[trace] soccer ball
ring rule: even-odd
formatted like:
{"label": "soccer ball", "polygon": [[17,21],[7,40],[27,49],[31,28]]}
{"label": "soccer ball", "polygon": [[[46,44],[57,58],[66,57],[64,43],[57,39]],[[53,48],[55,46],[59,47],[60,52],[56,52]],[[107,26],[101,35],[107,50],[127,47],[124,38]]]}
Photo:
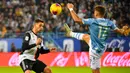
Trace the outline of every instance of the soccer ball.
{"label": "soccer ball", "polygon": [[61,5],[57,3],[53,3],[50,7],[50,12],[54,15],[59,15],[61,13],[62,9]]}

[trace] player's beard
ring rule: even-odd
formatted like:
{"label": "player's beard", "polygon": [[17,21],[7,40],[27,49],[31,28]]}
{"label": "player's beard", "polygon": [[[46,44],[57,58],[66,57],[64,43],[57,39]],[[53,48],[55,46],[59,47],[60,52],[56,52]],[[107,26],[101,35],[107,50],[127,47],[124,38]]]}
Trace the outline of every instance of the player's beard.
{"label": "player's beard", "polygon": [[44,30],[42,29],[38,29],[38,32],[42,32]]}

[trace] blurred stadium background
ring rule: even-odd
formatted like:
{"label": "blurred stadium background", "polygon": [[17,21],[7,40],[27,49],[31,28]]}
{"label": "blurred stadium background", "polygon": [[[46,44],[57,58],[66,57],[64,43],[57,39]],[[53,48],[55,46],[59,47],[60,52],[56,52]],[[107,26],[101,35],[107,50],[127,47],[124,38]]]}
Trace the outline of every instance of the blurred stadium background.
{"label": "blurred stadium background", "polygon": [[[23,73],[19,66],[18,65],[18,55],[21,49],[22,39],[24,34],[27,30],[31,29],[33,22],[36,18],[42,18],[46,23],[46,25],[44,31],[39,34],[44,36],[45,45],[49,48],[53,47],[57,48],[58,53],[52,53],[40,56],[40,59],[48,65],[51,66],[53,73],[61,73],[59,72],[66,73],[91,73],[91,69],[87,67],[89,67],[89,62],[88,55],[89,47],[84,41],[80,41],[76,39],[72,38],[69,38],[65,36],[65,31],[63,25],[64,23],[68,23],[68,24],[72,30],[76,32],[80,32],[89,33],[88,28],[87,26],[81,26],[74,22],[71,17],[66,6],[66,5],[69,1],[75,5],[75,10],[80,18],[88,18],[93,17],[93,7],[98,4],[100,4],[106,6],[107,10],[105,17],[110,19],[120,28],[125,25],[130,26],[130,5],[129,0],[0,0],[0,60],[0,72],[3,73]],[[102,65],[101,72],[104,73],[130,73],[130,35],[126,37],[112,32],[109,37],[107,41],[106,49],[107,49],[105,54],[103,56],[101,62],[101,67]],[[61,4],[63,9],[62,13],[58,16],[55,16],[50,13],[49,8],[51,4],[56,2]]]}

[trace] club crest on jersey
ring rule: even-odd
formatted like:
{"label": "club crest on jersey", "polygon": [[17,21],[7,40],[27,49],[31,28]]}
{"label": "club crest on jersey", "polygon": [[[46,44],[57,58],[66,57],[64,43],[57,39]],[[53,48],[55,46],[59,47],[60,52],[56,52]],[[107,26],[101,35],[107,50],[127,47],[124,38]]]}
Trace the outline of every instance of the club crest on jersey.
{"label": "club crest on jersey", "polygon": [[29,39],[28,35],[27,37],[26,35],[25,40],[28,41]]}

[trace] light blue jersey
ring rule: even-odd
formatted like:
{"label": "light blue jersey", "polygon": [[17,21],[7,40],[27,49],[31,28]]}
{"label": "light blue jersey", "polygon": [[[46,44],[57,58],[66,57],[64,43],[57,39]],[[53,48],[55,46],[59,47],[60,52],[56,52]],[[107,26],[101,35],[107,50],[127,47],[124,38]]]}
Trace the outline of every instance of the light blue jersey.
{"label": "light blue jersey", "polygon": [[107,19],[103,18],[96,18],[98,19],[94,18],[90,18],[88,19],[82,19],[83,24],[90,26],[89,27],[91,42],[91,48],[96,50],[97,53],[99,53],[105,50],[106,39],[108,38],[108,33],[109,35],[110,30],[114,30],[117,29],[116,25],[111,21]]}

